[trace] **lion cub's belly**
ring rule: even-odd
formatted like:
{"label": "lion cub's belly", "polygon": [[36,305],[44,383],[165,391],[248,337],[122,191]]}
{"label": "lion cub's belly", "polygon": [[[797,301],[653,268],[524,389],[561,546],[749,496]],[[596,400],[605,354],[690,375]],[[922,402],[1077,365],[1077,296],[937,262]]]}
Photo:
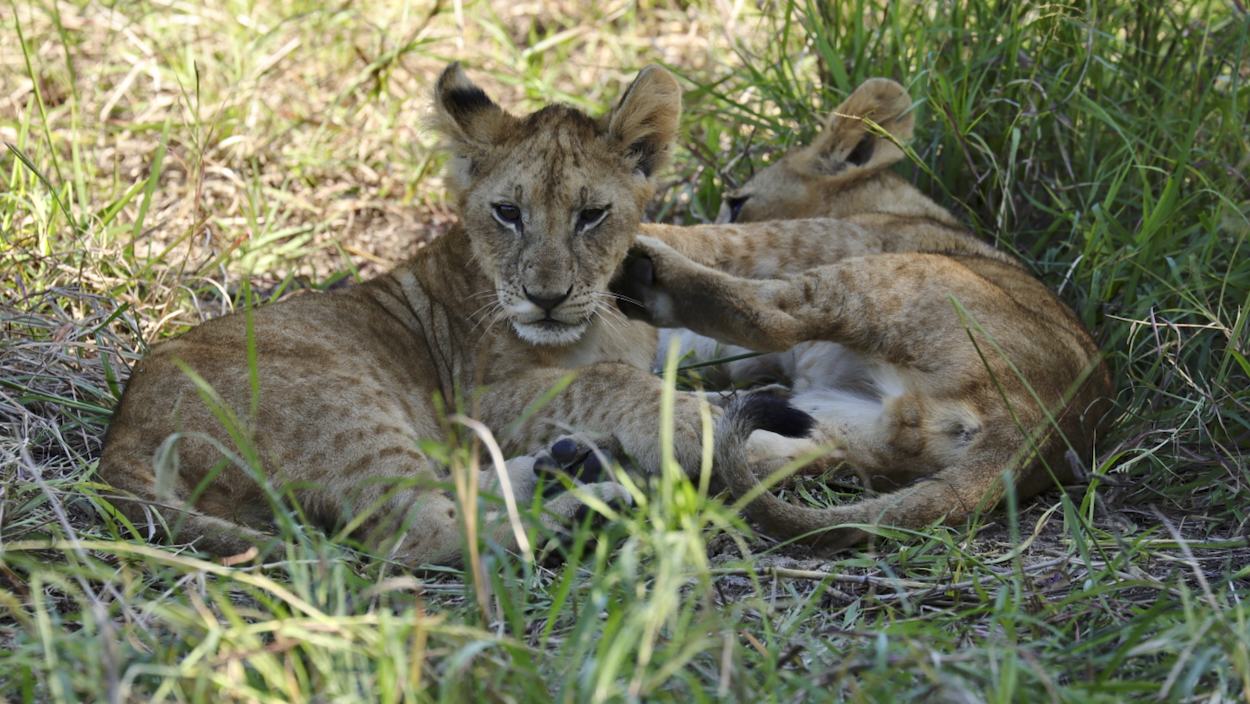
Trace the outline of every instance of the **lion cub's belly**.
{"label": "lion cub's belly", "polygon": [[[727,387],[743,383],[757,384],[763,382],[789,382],[796,377],[796,359],[792,350],[782,353],[763,354],[721,363],[704,368],[708,379],[713,385]],[[652,366],[652,371],[662,371],[665,367],[670,346],[676,341],[682,365],[698,364],[750,354],[752,350],[723,343],[711,338],[681,328],[664,328],[659,331],[659,338]]]}
{"label": "lion cub's belly", "polygon": [[[760,430],[752,435],[751,449],[761,457],[797,459],[791,450],[801,452],[818,445],[830,448],[830,455],[816,468],[829,467],[829,460],[845,460],[875,478],[901,483],[939,471],[942,466],[956,461],[979,431],[983,421],[974,410],[957,403],[922,405],[920,398],[931,396],[917,392],[907,370],[883,363],[870,363],[847,347],[831,342],[815,341],[801,343],[785,353],[771,353],[710,366],[709,379],[719,385],[751,384],[777,380],[792,387],[791,403],[818,420],[809,445],[803,446]],[[727,345],[684,329],[662,329],[655,361],[657,370],[663,367],[670,343],[678,342],[686,365],[750,353],[744,348]]]}

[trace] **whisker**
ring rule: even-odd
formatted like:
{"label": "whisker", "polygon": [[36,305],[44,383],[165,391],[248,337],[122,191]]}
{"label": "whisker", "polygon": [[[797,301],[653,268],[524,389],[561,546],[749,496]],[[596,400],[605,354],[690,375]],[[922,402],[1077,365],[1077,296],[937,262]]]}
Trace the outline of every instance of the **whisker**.
{"label": "whisker", "polygon": [[616,325],[613,324],[611,320],[606,317],[602,312],[597,309],[592,312],[592,318],[597,317],[602,320],[605,326],[614,331],[618,329]]}
{"label": "whisker", "polygon": [[[499,318],[502,315],[506,314],[506,310],[500,302],[496,300],[485,306],[482,307],[485,308],[492,306],[498,308],[499,312],[495,314],[493,319],[486,325],[483,334],[490,329]],[[485,315],[468,331],[471,333],[473,332],[486,321],[490,314]]]}
{"label": "whisker", "polygon": [[615,331],[622,329],[618,322],[625,322],[623,316],[619,321],[615,321],[607,315],[605,315],[605,310],[612,311],[597,303],[592,312],[594,316],[598,316],[603,321],[606,326]]}
{"label": "whisker", "polygon": [[506,309],[503,309],[501,304],[501,310],[490,322],[483,330],[482,334],[479,338],[478,342],[480,343],[490,331],[499,321],[504,319],[507,317],[507,313]]}
{"label": "whisker", "polygon": [[465,297],[460,301],[462,302],[489,295],[497,295],[503,291],[500,289],[490,289],[478,292]]}
{"label": "whisker", "polygon": [[472,313],[471,312],[470,317],[477,315],[477,313],[481,312],[482,310],[495,305],[502,305],[497,299],[488,302],[480,307]]}
{"label": "whisker", "polygon": [[620,311],[616,307],[609,304],[605,304],[600,302],[596,302],[596,310],[602,309],[605,312],[609,314],[615,319],[623,323],[628,322],[628,318]]}
{"label": "whisker", "polygon": [[600,296],[614,300],[624,301],[635,305],[641,308],[645,306],[640,302],[630,297],[618,293],[603,291],[599,291],[595,293]]}

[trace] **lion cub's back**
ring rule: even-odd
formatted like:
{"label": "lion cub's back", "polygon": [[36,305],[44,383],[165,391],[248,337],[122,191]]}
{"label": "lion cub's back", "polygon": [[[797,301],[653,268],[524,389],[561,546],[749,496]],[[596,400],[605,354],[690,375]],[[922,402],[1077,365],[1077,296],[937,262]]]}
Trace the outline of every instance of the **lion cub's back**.
{"label": "lion cub's back", "polygon": [[[352,290],[327,294],[308,294],[255,310],[252,317],[259,391],[254,423],[252,419],[253,390],[247,352],[248,327],[244,314],[236,313],[208,321],[180,336],[157,344],[136,366],[111,423],[99,467],[101,478],[117,489],[150,499],[157,496],[155,460],[168,439],[177,437],[176,479],[168,487],[174,498],[186,500],[210,471],[223,472],[196,504],[202,511],[215,515],[235,515],[245,524],[271,520],[271,508],[259,501],[255,483],[237,464],[218,467],[224,451],[237,456],[244,454],[219,416],[222,409],[250,434],[268,473],[280,469],[285,480],[331,485],[342,483],[342,470],[388,449],[410,453],[409,463],[421,463],[412,441],[417,437],[438,437],[442,434],[427,406],[435,379],[431,361],[419,354],[426,346],[410,344],[411,333],[369,298]],[[203,401],[204,390],[185,370],[190,369],[222,404],[216,411]]]}

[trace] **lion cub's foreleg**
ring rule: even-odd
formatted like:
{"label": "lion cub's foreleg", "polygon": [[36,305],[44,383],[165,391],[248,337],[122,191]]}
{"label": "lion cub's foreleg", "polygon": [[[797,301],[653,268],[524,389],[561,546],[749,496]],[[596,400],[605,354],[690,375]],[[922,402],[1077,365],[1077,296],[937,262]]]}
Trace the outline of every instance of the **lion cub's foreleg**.
{"label": "lion cub's foreleg", "polygon": [[[660,472],[662,455],[660,425],[664,381],[650,372],[624,364],[602,363],[579,368],[574,379],[509,438],[512,449],[533,453],[549,447],[556,437],[581,429],[609,431],[613,446],[602,449],[627,455],[644,474],[656,475]],[[708,416],[713,428],[724,412],[722,407],[708,402],[697,394],[677,393],[674,398],[673,441],[674,458],[690,477],[698,477],[702,465],[704,413]],[[490,390],[482,401],[487,423],[498,423],[521,415],[524,402],[538,398],[569,374],[565,369],[533,371],[503,388]],[[759,432],[751,438],[750,451],[756,457],[793,459],[814,453],[820,446],[805,438],[793,438]],[[592,448],[584,446],[572,454],[583,456]],[[719,490],[722,485],[713,475],[712,490]]]}
{"label": "lion cub's foreleg", "polygon": [[857,352],[891,364],[916,367],[965,362],[975,352],[967,344],[967,335],[950,300],[952,296],[970,310],[1002,307],[1001,291],[966,272],[966,268],[944,256],[913,253],[856,258],[810,269],[800,274],[771,279],[743,279],[696,263],[656,239],[640,236],[628,277],[619,286],[620,292],[642,303],[645,311],[631,305],[625,312],[659,326],[688,328],[701,335],[762,352],[787,351],[801,342],[819,340],[839,343]]}
{"label": "lion cub's foreleg", "polygon": [[[537,411],[508,438],[509,448],[530,453],[546,448],[555,437],[580,429],[610,431],[622,451],[634,459],[645,473],[659,473],[661,461],[659,434],[663,381],[649,372],[625,364],[601,363],[580,368],[575,371],[560,369],[535,370],[507,384],[493,386],[482,399],[483,419],[490,427],[502,428],[522,414],[533,399],[540,398],[570,374],[574,375],[571,382]],[[723,412],[718,406],[701,405],[697,397],[679,393],[674,401],[674,446],[676,460],[687,472],[696,473],[701,463],[703,412],[709,413],[714,423]]]}
{"label": "lion cub's foreleg", "polygon": [[889,240],[879,232],[845,220],[831,219],[813,219],[799,221],[687,227],[653,224],[644,225],[640,230],[639,243],[663,243],[688,259],[734,276],[752,279],[780,277],[803,272],[813,267],[886,252],[889,248],[903,246],[898,237]]}

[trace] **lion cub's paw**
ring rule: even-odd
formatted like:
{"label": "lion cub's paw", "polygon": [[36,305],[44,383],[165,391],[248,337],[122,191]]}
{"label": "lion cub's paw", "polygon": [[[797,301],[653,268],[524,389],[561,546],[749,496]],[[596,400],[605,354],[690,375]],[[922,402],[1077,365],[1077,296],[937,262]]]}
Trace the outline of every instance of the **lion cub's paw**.
{"label": "lion cub's paw", "polygon": [[548,527],[558,530],[570,525],[590,519],[593,526],[601,523],[609,516],[632,506],[634,502],[631,494],[621,485],[614,482],[599,482],[579,486],[547,502],[544,506],[544,513],[552,520]]}
{"label": "lion cub's paw", "polygon": [[[581,486],[548,502],[544,508],[544,523],[553,535],[543,548],[540,557],[544,564],[567,561],[576,537],[574,531],[578,525],[588,525],[596,529],[584,540],[588,550],[592,548],[599,539],[613,539],[610,533],[601,529],[610,521],[610,517],[632,507],[634,503],[633,496],[621,485],[610,481]],[[587,497],[594,497],[598,502],[587,502]],[[607,508],[606,514],[601,508]]]}
{"label": "lion cub's paw", "polygon": [[[633,507],[634,503],[633,497],[624,486],[615,482],[602,482],[595,484],[587,485],[583,490],[594,496],[612,513],[618,514]],[[606,514],[582,500],[581,504],[574,512],[572,518],[573,522],[582,522],[589,518],[597,524],[603,522],[611,514]]]}
{"label": "lion cub's paw", "polygon": [[669,287],[682,279],[684,270],[698,266],[658,239],[646,236],[638,236],[626,259],[623,275],[613,282],[612,291],[618,295],[618,308],[630,318],[642,320],[659,327],[681,327],[676,317]]}
{"label": "lion cub's paw", "polygon": [[620,466],[630,469],[636,469],[621,448],[619,441],[613,436],[606,434],[579,432],[558,437],[551,445],[548,452],[550,460],[542,463],[542,467],[536,467],[536,471],[543,472],[559,483],[563,477],[577,485],[606,481],[611,482],[615,480],[615,467]]}
{"label": "lion cub's paw", "polygon": [[627,257],[627,263],[644,259],[655,263],[665,269],[673,268],[672,262],[690,262],[687,258],[669,245],[657,238],[645,235],[637,235]]}

